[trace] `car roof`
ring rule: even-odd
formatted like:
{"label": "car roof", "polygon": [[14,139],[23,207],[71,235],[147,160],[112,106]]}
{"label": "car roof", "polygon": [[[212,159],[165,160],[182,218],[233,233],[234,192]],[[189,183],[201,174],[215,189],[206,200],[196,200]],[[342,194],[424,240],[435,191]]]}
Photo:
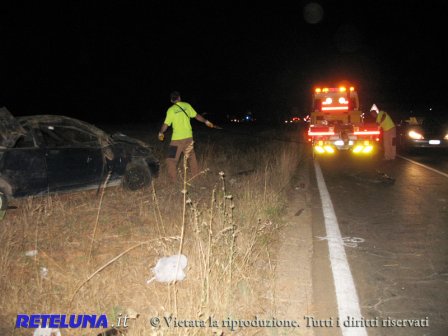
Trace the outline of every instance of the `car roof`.
{"label": "car roof", "polygon": [[57,115],[34,115],[30,116],[26,116],[16,117],[22,126],[35,127],[41,124],[53,124],[63,126],[71,126],[78,127],[82,129],[86,129],[95,134],[99,136],[107,136],[107,133],[93,125],[78,119],[73,118],[65,116]]}
{"label": "car roof", "polygon": [[17,119],[23,127],[36,128],[40,125],[46,125],[50,126],[51,124],[55,125],[64,126],[69,126],[79,128],[90,132],[97,136],[100,141],[103,145],[108,145],[111,141],[109,136],[107,133],[93,125],[75,118],[59,115],[32,115],[30,116],[25,116],[17,117]]}

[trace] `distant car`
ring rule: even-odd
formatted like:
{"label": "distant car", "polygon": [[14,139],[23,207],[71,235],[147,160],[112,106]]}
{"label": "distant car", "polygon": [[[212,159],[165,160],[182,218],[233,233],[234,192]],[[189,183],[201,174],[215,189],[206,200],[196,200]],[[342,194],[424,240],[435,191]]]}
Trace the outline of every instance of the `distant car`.
{"label": "distant car", "polygon": [[398,146],[403,150],[439,148],[448,149],[448,120],[446,117],[437,115],[426,115],[428,116],[418,117],[414,116],[400,123],[397,134]]}
{"label": "distant car", "polygon": [[19,197],[65,191],[70,191],[97,187],[106,181],[115,184],[122,183],[128,190],[137,190],[149,184],[152,177],[157,176],[159,169],[159,163],[148,144],[120,133],[110,135],[92,125],[82,121],[64,116],[46,115],[27,116],[14,118],[4,106],[0,111],[0,209],[5,209],[7,205],[7,199]]}

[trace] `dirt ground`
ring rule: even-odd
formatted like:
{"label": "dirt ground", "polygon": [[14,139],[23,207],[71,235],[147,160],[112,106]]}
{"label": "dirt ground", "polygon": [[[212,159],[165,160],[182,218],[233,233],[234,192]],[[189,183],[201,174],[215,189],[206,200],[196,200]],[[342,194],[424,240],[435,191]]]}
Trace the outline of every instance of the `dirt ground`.
{"label": "dirt ground", "polygon": [[[154,185],[131,194],[118,187],[56,195],[15,200],[2,223],[0,250],[0,289],[3,294],[0,303],[0,334],[29,335],[29,329],[14,330],[16,314],[44,314],[56,312],[62,314],[106,314],[111,321],[129,311],[138,312],[141,317],[132,322],[128,335],[203,335],[203,330],[196,328],[152,328],[149,324],[152,317],[164,318],[175,313],[177,318],[201,321],[211,315],[221,322],[231,318],[249,321],[259,317],[278,324],[273,328],[250,327],[232,331],[228,327],[211,330],[218,335],[312,335],[312,330],[304,328],[304,316],[312,313],[311,266],[312,242],[309,221],[309,208],[307,202],[308,174],[300,164],[297,168],[298,144],[281,137],[274,144],[270,140],[278,133],[262,129],[248,141],[247,129],[232,133],[198,133],[198,153],[201,161],[211,169],[199,181],[188,186],[188,200],[183,197],[181,185],[171,186],[161,174]],[[184,220],[186,224],[183,252],[188,256],[187,281],[172,285],[154,282],[147,284],[152,268],[160,257],[177,253]],[[157,128],[150,134],[138,129],[128,133],[146,141],[156,138]],[[94,335],[98,334],[74,329],[72,335]],[[163,158],[163,145],[157,144],[158,155]],[[293,328],[282,326],[293,322],[299,325]],[[27,252],[37,251],[36,255],[28,257]],[[187,204],[184,215],[181,204]]]}
{"label": "dirt ground", "polygon": [[293,330],[283,330],[285,335],[297,335],[310,336],[314,335],[314,329],[306,327],[306,321],[305,316],[314,316],[312,279],[312,256],[313,252],[311,218],[311,213],[307,190],[309,186],[309,174],[307,165],[302,161],[299,165],[297,173],[291,182],[291,186],[288,192],[288,203],[287,212],[284,218],[286,225],[280,233],[280,243],[277,253],[276,283],[275,290],[276,313],[278,318],[298,320],[300,328]]}

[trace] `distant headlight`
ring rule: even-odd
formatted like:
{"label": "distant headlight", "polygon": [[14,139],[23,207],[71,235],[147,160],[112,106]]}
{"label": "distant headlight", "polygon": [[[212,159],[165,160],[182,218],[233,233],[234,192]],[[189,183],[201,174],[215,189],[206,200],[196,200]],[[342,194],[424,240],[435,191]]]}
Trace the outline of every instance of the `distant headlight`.
{"label": "distant headlight", "polygon": [[424,139],[423,135],[413,130],[412,130],[408,132],[408,136],[412,139],[419,140]]}
{"label": "distant headlight", "polygon": [[445,140],[448,140],[448,133],[446,133],[446,135],[444,137]]}

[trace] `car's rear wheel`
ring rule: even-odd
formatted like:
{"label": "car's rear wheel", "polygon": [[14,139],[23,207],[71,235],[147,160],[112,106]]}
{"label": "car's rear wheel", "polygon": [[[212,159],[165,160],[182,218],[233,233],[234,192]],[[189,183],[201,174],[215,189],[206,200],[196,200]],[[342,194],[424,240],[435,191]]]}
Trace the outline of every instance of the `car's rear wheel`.
{"label": "car's rear wheel", "polygon": [[148,185],[151,181],[151,174],[147,166],[142,163],[130,163],[127,167],[124,175],[122,180],[124,188],[133,191],[140,189]]}
{"label": "car's rear wheel", "polygon": [[6,195],[0,191],[0,211],[6,210],[8,206],[7,201]]}

